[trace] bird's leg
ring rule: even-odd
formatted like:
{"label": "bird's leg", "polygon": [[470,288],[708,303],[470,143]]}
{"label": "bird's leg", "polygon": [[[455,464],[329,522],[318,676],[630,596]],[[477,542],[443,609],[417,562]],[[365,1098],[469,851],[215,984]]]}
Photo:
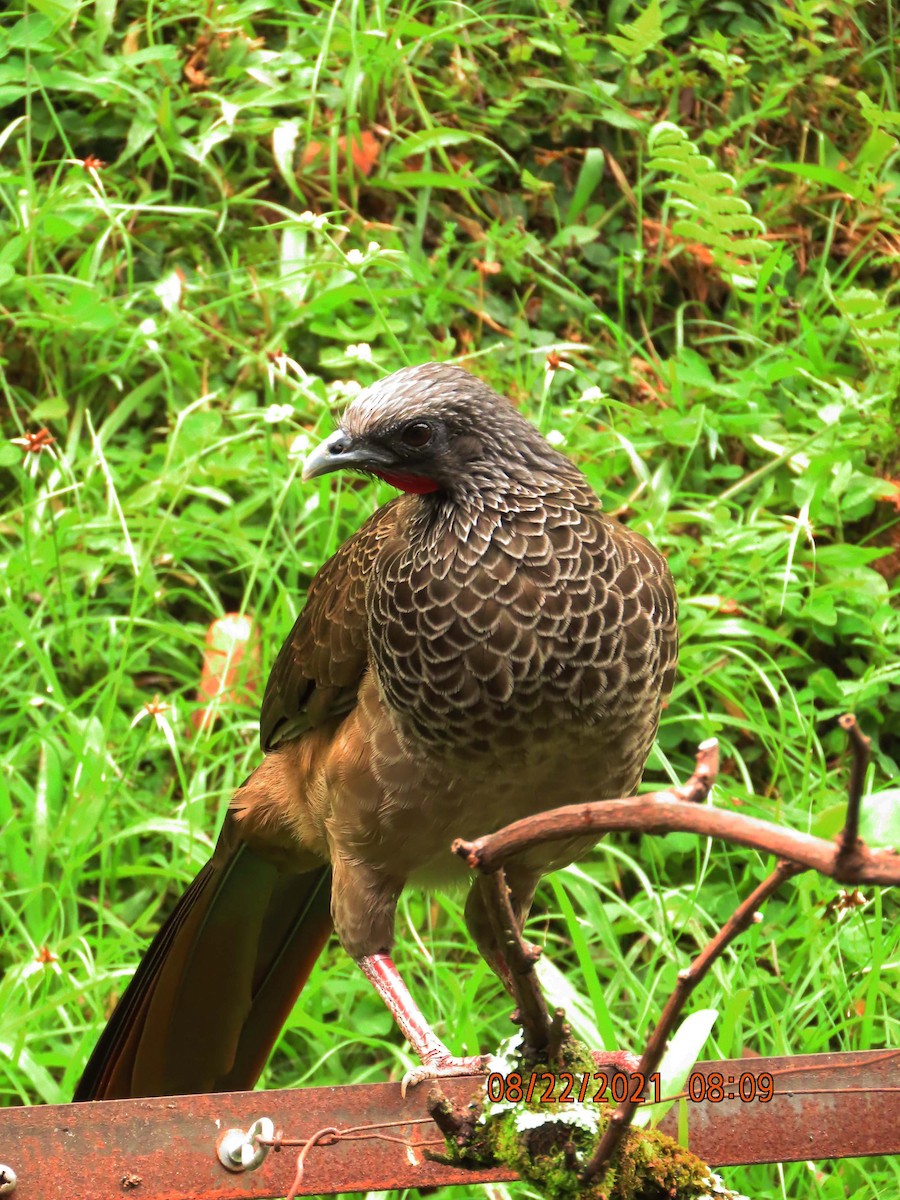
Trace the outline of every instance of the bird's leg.
{"label": "bird's leg", "polygon": [[421,1060],[421,1067],[407,1073],[400,1086],[404,1097],[408,1087],[427,1079],[475,1074],[484,1070],[490,1059],[489,1055],[454,1057],[436,1035],[412,997],[389,954],[380,953],[361,957],[357,961],[362,970],[381,996],[403,1034]]}
{"label": "bird's leg", "polygon": [[[518,1003],[512,979],[512,974],[503,949],[498,940],[488,913],[488,905],[496,903],[490,895],[490,886],[483,876],[478,876],[474,881],[466,903],[465,916],[467,927],[482,956],[497,976],[510,996]],[[521,931],[530,908],[539,877],[532,874],[517,873],[513,870],[507,872],[507,883],[510,889],[510,900],[519,930]]]}

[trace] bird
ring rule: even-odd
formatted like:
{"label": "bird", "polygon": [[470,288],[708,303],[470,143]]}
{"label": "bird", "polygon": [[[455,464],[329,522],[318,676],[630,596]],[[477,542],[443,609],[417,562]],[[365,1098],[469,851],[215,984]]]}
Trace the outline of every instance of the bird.
{"label": "bird", "polygon": [[[332,930],[381,996],[422,1064],[411,1081],[479,1070],[485,1056],[454,1056],[431,1028],[392,960],[395,912],[403,888],[453,886],[466,871],[450,843],[490,833],[514,820],[566,804],[632,795],[640,781],[677,664],[677,601],[666,558],[642,536],[606,514],[580,467],[548,442],[511,402],[459,365],[430,362],[398,370],[361,391],[346,407],[336,429],[311,452],[301,474],[306,481],[345,470],[386,481],[401,492],[369,517],[312,578],[303,608],[273,664],[260,709],[261,762],[234,795],[211,859],[176,904],[155,938],[101,1034],[75,1092],[76,1101],[251,1089]],[[581,837],[534,848],[507,863],[506,877],[515,918],[524,923],[541,876],[586,854],[595,839]],[[486,886],[476,878],[465,902],[466,924],[479,951],[511,992],[509,969],[489,919]]]}

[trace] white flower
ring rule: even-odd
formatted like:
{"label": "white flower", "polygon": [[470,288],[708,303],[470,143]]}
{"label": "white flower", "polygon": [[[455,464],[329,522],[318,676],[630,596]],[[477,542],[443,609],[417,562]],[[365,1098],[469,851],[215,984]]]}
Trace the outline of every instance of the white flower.
{"label": "white flower", "polygon": [[48,968],[58,975],[63,974],[59,965],[59,957],[46,946],[42,945],[32,959],[20,967],[19,978],[23,980]]}
{"label": "white flower", "polygon": [[172,312],[180,306],[183,289],[183,275],[177,270],[173,270],[166,275],[153,289],[163,308],[168,312]]}
{"label": "white flower", "polygon": [[222,117],[225,123],[229,128],[233,127],[237,116],[240,111],[240,107],[230,102],[220,98],[220,102]]}
{"label": "white flower", "polygon": [[329,398],[333,401],[351,400],[357,396],[363,389],[361,384],[356,380],[337,380],[328,384],[326,388]]}
{"label": "white flower", "polygon": [[380,250],[380,245],[376,242],[370,241],[367,246],[366,252],[368,255],[372,255],[377,254]]}
{"label": "white flower", "polygon": [[266,423],[275,424],[283,420],[288,419],[294,415],[294,410],[292,405],[288,404],[271,404],[264,414],[264,419]]}
{"label": "white flower", "polygon": [[315,214],[308,209],[294,218],[297,224],[305,228],[310,228],[316,231],[324,231],[328,226],[328,217],[322,214]]}
{"label": "white flower", "polygon": [[596,386],[591,386],[584,391],[581,396],[582,403],[595,403],[605,399],[605,394],[601,388]]}
{"label": "white flower", "polygon": [[346,256],[348,264],[355,266],[361,265],[365,260],[365,255],[358,249],[355,248],[348,251]]}
{"label": "white flower", "polygon": [[367,343],[361,343],[357,344],[349,344],[346,349],[346,355],[348,359],[366,363],[372,363],[372,353],[371,346]]}
{"label": "white flower", "polygon": [[140,324],[138,328],[140,333],[145,337],[147,348],[154,353],[159,351],[159,344],[154,335],[158,328],[156,320],[151,317],[146,317]]}
{"label": "white flower", "polygon": [[566,442],[566,437],[564,433],[557,429],[551,429],[545,436],[550,445],[556,447],[564,445]]}

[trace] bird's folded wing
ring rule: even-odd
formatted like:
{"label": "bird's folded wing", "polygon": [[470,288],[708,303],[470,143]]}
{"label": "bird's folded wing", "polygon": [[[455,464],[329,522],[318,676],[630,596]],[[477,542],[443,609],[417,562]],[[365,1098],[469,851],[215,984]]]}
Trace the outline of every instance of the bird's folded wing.
{"label": "bird's folded wing", "polygon": [[366,584],[371,581],[373,564],[388,538],[397,537],[399,499],[379,508],[318,572],[310,585],[306,604],[279,652],[270,674],[263,699],[260,721],[260,745],[266,751],[354,708],[359,683],[368,662],[368,626],[366,610]]}

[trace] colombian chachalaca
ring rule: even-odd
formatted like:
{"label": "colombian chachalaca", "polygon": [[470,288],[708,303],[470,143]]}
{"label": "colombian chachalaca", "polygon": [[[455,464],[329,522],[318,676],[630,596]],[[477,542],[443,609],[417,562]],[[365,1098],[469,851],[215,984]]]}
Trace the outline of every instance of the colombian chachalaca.
{"label": "colombian chachalaca", "polygon": [[[79,1100],[251,1088],[331,929],[382,996],[424,1065],[412,1078],[471,1071],[482,1060],[453,1058],[418,1010],[391,960],[396,904],[404,885],[437,885],[460,878],[466,868],[449,850],[453,837],[475,838],[538,810],[632,793],[640,779],[676,665],[676,598],[665,560],[645,539],[605,516],[584,475],[507,402],[471,374],[450,365],[431,364],[400,370],[360,394],[346,409],[339,427],[306,461],[305,480],[345,468],[380,477],[406,493],[377,510],[319,571],[268,680],[261,711],[262,762],[236,793],[213,855],[159,931],[99,1040],[76,1092]],[[514,911],[524,921],[540,876],[586,852],[593,838],[543,846],[507,866]],[[465,907],[468,926],[481,951],[503,981],[508,974],[476,880]]]}

